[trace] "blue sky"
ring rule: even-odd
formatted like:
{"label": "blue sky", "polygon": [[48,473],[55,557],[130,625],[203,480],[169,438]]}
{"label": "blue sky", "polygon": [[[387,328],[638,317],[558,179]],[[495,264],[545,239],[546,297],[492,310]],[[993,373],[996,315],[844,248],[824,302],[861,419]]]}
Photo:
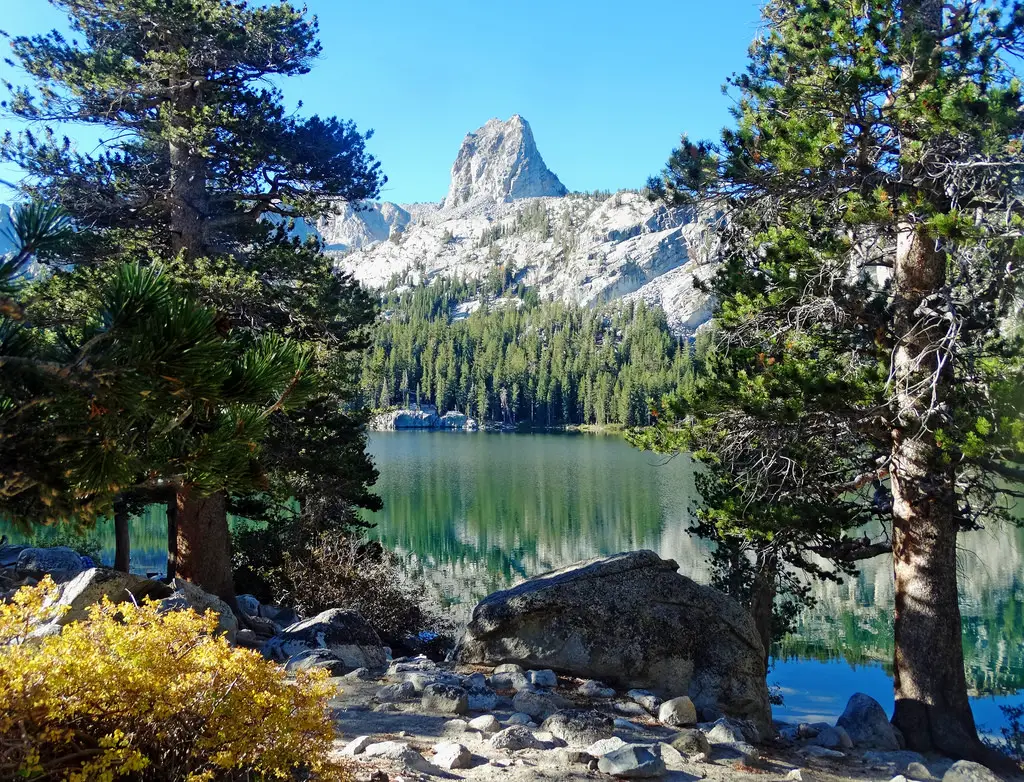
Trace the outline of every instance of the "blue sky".
{"label": "blue sky", "polygon": [[[571,191],[642,186],[648,175],[658,171],[683,130],[698,138],[714,136],[729,120],[730,99],[720,89],[725,77],[744,66],[747,47],[757,30],[758,0],[643,0],[634,4],[608,1],[526,0],[515,2],[456,0],[398,0],[356,3],[349,0],[308,0],[308,8],[320,18],[324,54],[311,73],[281,83],[287,102],[303,101],[305,112],[351,119],[376,133],[369,146],[390,179],[382,197],[400,202],[441,200],[447,189],[450,168],[463,137],[492,117],[524,116],[530,123],[544,159]],[[6,0],[0,27],[13,35],[37,33],[62,24],[62,17],[44,0]],[[84,150],[93,149],[97,137],[93,132],[69,132]],[[18,73],[0,62],[0,77],[18,81]],[[0,168],[0,178],[11,179],[17,172]],[[0,118],[0,128],[17,128],[9,119]]]}

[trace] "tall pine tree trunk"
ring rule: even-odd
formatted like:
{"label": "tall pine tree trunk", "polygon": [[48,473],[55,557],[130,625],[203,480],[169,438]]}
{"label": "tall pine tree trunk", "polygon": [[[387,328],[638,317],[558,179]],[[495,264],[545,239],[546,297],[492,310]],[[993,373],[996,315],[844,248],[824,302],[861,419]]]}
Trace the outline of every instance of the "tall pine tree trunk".
{"label": "tall pine tree trunk", "polygon": [[[205,159],[187,135],[192,128],[194,113],[202,107],[201,94],[186,81],[185,85],[180,85],[174,101],[169,144],[170,180],[170,229],[173,250],[190,260],[202,257],[207,251],[207,221],[210,214]],[[225,599],[230,605],[235,606],[225,492],[219,492],[207,497],[196,497],[187,487],[178,491],[174,500],[175,512],[175,546],[174,564],[178,575]]]}
{"label": "tall pine tree trunk", "polygon": [[177,575],[220,597],[234,607],[235,601],[231,564],[230,532],[226,520],[226,497],[222,491],[206,496],[199,496],[187,488],[180,488],[175,496],[176,514]]}
{"label": "tall pine tree trunk", "polygon": [[765,669],[767,671],[774,631],[774,605],[778,581],[778,559],[773,553],[758,553],[755,568],[755,574],[750,593],[749,611],[754,621],[756,629],[764,650]]}
{"label": "tall pine tree trunk", "polygon": [[114,569],[121,572],[128,573],[130,569],[130,537],[128,504],[120,497],[114,504],[115,553],[114,560]]}
{"label": "tall pine tree trunk", "polygon": [[946,325],[939,319],[925,319],[918,310],[923,300],[944,286],[946,256],[920,227],[905,223],[899,229],[894,280],[898,342],[894,355],[893,375],[896,391],[897,425],[893,433],[891,476],[893,500],[893,550],[895,583],[894,662],[895,710],[892,722],[904,733],[909,750],[936,751],[952,757],[980,758],[983,754],[967,696],[956,572],[957,515],[954,466],[938,445],[934,431],[941,424],[938,413],[953,381],[952,367],[940,344]]}

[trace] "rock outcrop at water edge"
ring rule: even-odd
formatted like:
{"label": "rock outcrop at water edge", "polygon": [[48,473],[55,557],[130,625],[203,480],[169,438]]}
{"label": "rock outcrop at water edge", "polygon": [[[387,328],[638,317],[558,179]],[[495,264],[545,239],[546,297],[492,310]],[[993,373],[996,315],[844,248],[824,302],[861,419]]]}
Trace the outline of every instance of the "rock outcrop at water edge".
{"label": "rock outcrop at water edge", "polygon": [[623,688],[643,688],[666,698],[689,695],[699,714],[707,718],[722,714],[749,719],[766,734],[772,729],[763,650],[750,615],[730,597],[681,575],[674,560],[663,560],[652,551],[638,551],[589,560],[526,580],[515,587],[492,594],[478,604],[454,655],[460,664],[492,664],[515,663],[534,668],[549,668],[566,675],[598,679]]}

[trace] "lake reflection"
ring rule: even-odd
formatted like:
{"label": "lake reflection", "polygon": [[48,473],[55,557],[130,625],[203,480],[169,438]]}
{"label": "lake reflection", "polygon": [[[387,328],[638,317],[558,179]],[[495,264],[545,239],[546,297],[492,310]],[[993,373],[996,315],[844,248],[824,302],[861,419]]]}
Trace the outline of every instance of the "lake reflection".
{"label": "lake reflection", "polygon": [[[381,474],[377,487],[386,507],[368,516],[381,540],[408,557],[412,571],[432,583],[463,617],[480,597],[520,579],[588,557],[647,547],[678,562],[683,573],[707,583],[706,542],[690,537],[688,509],[694,496],[693,463],[685,457],[668,460],[635,450],[618,437],[585,435],[395,432],[373,434],[369,445]],[[814,582],[815,605],[801,615],[798,632],[779,643],[771,681],[790,694],[779,714],[795,717],[802,713],[838,714],[857,686],[891,705],[892,608],[893,598],[891,562],[882,556],[864,564],[860,576],[840,584]],[[1014,694],[1024,686],[1024,531],[1013,526],[961,535],[959,565],[968,682],[974,696],[1002,696],[976,701],[980,721],[994,731],[1001,717],[998,704],[1023,700]]]}

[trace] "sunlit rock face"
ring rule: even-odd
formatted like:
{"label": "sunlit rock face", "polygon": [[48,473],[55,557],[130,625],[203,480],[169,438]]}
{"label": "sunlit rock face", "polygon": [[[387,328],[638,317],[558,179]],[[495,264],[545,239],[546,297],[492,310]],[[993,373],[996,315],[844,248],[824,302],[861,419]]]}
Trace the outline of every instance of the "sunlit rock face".
{"label": "sunlit rock face", "polygon": [[614,300],[641,301],[664,308],[672,331],[688,335],[710,318],[711,300],[695,283],[710,277],[714,234],[709,228],[714,215],[665,206],[636,191],[586,194],[569,192],[541,158],[528,122],[517,115],[506,121],[493,119],[464,139],[453,167],[448,194],[440,204],[376,204],[358,211],[341,204],[336,214],[315,226],[340,266],[371,288],[420,284],[442,278],[483,279],[497,267],[513,268],[516,281],[534,288],[541,298],[594,306]]}
{"label": "sunlit rock face", "polygon": [[468,134],[463,142],[451,171],[451,183],[443,207],[450,209],[477,201],[505,202],[525,198],[565,196],[568,192],[555,174],[548,169],[537,148],[529,123],[517,114],[506,121],[492,119],[475,132]]}

